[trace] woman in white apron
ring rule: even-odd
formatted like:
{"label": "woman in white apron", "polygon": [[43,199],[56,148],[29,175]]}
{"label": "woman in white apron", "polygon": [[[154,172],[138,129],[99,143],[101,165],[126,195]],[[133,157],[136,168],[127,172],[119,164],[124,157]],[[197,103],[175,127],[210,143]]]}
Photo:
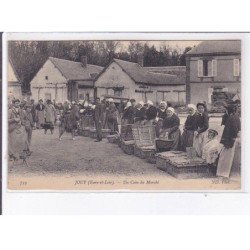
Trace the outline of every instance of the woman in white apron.
{"label": "woman in white apron", "polygon": [[196,130],[194,133],[194,137],[193,146],[195,150],[198,157],[200,157],[202,156],[202,152],[204,145],[206,142],[207,135],[207,131],[209,126],[209,119],[208,115],[206,111],[206,107],[204,103],[198,103],[197,106],[197,112],[195,124]]}

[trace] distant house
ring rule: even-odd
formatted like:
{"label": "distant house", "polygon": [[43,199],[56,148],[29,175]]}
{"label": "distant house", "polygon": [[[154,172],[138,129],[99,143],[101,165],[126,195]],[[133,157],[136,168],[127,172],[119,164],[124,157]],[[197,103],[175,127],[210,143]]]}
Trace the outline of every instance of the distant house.
{"label": "distant house", "polygon": [[216,102],[225,100],[229,96],[235,96],[236,94],[240,95],[241,83],[241,72],[240,68],[241,62],[241,41],[237,40],[228,40],[226,41],[222,40],[220,41],[204,41],[195,47],[186,54],[186,67],[187,72],[186,89],[186,94],[187,102],[196,104],[198,102],[205,101],[210,109]]}
{"label": "distant house", "polygon": [[138,101],[142,100],[144,101],[151,100],[155,103],[159,103],[160,101],[165,100],[176,103],[185,103],[185,78],[181,80],[177,75],[158,72],[152,72],[155,71],[151,68],[143,67],[138,63],[134,63],[117,59],[113,59],[111,63],[105,67],[95,81],[95,87],[97,90],[97,96],[102,97],[111,97],[118,101],[121,99],[127,99],[134,98]]}
{"label": "distant house", "polygon": [[81,57],[81,62],[76,62],[68,60],[50,57],[48,59],[42,67],[37,73],[30,83],[31,86],[32,98],[36,100],[42,99],[47,100],[47,99],[54,100],[57,102],[63,102],[66,100],[75,101],[81,99],[92,100],[94,97],[94,79],[102,70],[104,68],[96,65],[87,64],[87,59],[86,55]]}
{"label": "distant house", "polygon": [[8,64],[8,72],[7,70],[8,77],[7,75],[8,83],[8,95],[9,99],[13,99],[14,98],[18,99],[22,99],[23,96],[22,95],[21,82],[15,69],[13,66],[11,59],[10,61],[9,59]]}

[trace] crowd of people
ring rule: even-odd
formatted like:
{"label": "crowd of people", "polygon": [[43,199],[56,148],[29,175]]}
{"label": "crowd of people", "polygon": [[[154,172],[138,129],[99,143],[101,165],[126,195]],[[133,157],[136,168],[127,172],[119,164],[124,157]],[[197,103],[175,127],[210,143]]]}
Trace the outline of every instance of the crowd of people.
{"label": "crowd of people", "polygon": [[217,160],[217,174],[223,176],[229,176],[234,154],[235,141],[240,130],[240,119],[237,113],[237,106],[233,104],[227,105],[225,114],[222,119],[222,125],[224,125],[224,130],[220,141],[218,141],[218,131],[209,128],[209,118],[205,103],[200,102],[196,104],[187,104],[188,115],[183,127],[183,133],[180,129],[180,119],[176,110],[172,107],[170,103],[163,101],[157,106],[149,99],[145,104],[142,100],[138,102],[134,99],[126,100],[117,105],[112,98],[104,99],[96,98],[93,103],[82,100],[75,102],[65,101],[65,103],[56,103],[49,100],[45,101],[41,100],[36,104],[33,100],[26,102],[15,99],[10,103],[8,120],[9,124],[9,152],[10,158],[15,159],[26,157],[31,154],[30,147],[33,129],[44,129],[45,135],[49,129],[52,135],[56,123],[59,127],[59,139],[62,140],[63,133],[70,132],[74,141],[79,128],[90,127],[95,127],[97,134],[96,142],[102,141],[102,129],[109,129],[111,134],[120,133],[122,128],[128,127],[132,125],[138,125],[143,126],[150,125],[155,127],[156,138],[169,140],[173,141],[170,150],[177,151],[181,150],[185,151],[189,148],[193,148],[197,156],[205,159],[208,164],[214,164]]}

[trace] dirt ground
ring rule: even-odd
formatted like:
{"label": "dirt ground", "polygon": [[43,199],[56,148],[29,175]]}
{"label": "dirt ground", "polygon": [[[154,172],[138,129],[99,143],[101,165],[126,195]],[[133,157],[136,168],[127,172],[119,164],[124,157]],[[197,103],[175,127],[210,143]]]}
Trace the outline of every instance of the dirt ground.
{"label": "dirt ground", "polygon": [[[60,177],[64,178],[62,182],[70,180],[79,180],[83,178],[103,177],[117,179],[122,178],[133,178],[138,179],[151,177],[155,179],[160,179],[166,181],[170,184],[173,182],[176,189],[182,180],[178,180],[164,172],[156,168],[154,164],[147,163],[146,161],[132,155],[126,155],[117,145],[109,143],[106,139],[99,143],[90,138],[79,136],[73,141],[69,133],[64,134],[61,141],[58,138],[59,132],[57,127],[52,135],[50,133],[44,134],[43,130],[34,130],[33,133],[31,150],[32,154],[28,161],[29,167],[21,162],[15,163],[9,162],[9,186],[16,188],[25,179],[38,178],[41,183],[54,179],[58,181]],[[221,135],[220,118],[215,118],[210,121],[210,127],[216,128]],[[238,175],[232,179],[235,187],[239,188],[240,184],[240,179]],[[214,179],[205,180],[205,189],[211,187],[211,183],[214,183]],[[196,182],[196,187],[199,187],[200,180],[193,180],[192,183]],[[222,188],[224,183],[220,182],[215,188]],[[185,119],[181,118],[182,125]],[[188,187],[188,180],[185,182]],[[42,183],[40,188],[43,188]]]}

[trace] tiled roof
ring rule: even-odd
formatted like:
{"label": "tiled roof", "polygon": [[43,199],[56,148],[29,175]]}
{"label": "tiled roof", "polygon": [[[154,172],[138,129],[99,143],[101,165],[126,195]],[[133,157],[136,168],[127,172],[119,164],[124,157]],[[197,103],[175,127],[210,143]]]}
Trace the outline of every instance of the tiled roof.
{"label": "tiled roof", "polygon": [[87,64],[87,67],[83,67],[81,62],[76,62],[68,60],[51,57],[49,57],[49,59],[59,70],[64,76],[67,80],[94,80],[95,77],[102,71],[103,67],[95,65]]}
{"label": "tiled roof", "polygon": [[204,41],[199,44],[195,47],[189,51],[188,51],[186,55],[188,56],[192,55],[207,54],[237,54],[241,53],[241,41],[239,40],[211,40],[207,41]]}
{"label": "tiled roof", "polygon": [[178,79],[178,82],[184,84],[186,83],[186,66],[163,66],[159,67],[145,67],[143,68],[151,72],[166,74],[176,75]]}
{"label": "tiled roof", "polygon": [[133,79],[136,83],[140,83],[156,85],[177,85],[181,84],[178,80],[177,76],[176,75],[157,73],[148,71],[147,69],[142,67],[137,63],[136,63],[125,61],[118,59],[114,59],[115,62]]}

